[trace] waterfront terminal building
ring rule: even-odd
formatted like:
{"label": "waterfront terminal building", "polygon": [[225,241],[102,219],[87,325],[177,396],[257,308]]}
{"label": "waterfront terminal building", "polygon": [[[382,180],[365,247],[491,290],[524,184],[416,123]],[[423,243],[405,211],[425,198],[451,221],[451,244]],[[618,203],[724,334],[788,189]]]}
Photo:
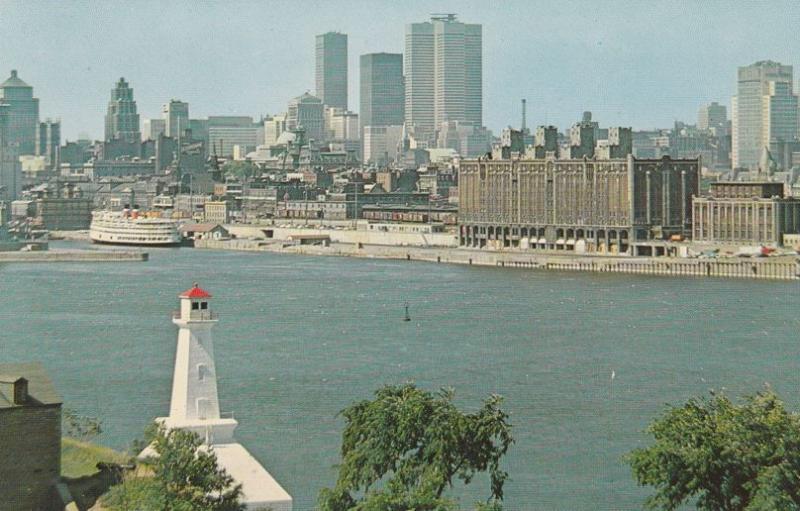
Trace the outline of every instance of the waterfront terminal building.
{"label": "waterfront terminal building", "polygon": [[691,234],[692,198],[698,194],[701,159],[638,159],[632,156],[618,159],[559,159],[550,156],[540,159],[498,159],[481,158],[461,161],[459,175],[459,245],[463,247],[498,249],[505,248],[559,250],[583,253],[645,255],[659,255],[659,242],[675,236],[686,237]]}
{"label": "waterfront terminal building", "polygon": [[755,244],[777,246],[784,244],[784,235],[800,234],[800,198],[784,196],[784,183],[776,182],[717,182],[711,184],[708,196],[694,198],[692,214],[693,220],[693,240],[697,242],[720,244]]}

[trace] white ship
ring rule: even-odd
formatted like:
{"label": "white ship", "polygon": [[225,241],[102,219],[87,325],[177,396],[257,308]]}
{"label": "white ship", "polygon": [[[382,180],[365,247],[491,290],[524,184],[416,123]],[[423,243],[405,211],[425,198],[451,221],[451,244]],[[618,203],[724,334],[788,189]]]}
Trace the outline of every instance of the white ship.
{"label": "white ship", "polygon": [[97,211],[93,212],[89,233],[90,239],[96,243],[131,245],[160,246],[178,245],[183,241],[176,221],[170,219],[140,215],[138,210],[126,210],[120,212],[104,211]]}

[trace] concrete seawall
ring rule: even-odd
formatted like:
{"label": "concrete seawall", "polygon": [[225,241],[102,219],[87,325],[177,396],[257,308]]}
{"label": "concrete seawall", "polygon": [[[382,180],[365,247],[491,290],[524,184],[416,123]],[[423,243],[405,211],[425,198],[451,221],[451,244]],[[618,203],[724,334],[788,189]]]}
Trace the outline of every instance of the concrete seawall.
{"label": "concrete seawall", "polygon": [[516,252],[484,251],[455,248],[395,247],[382,245],[350,244],[334,243],[329,247],[309,245],[297,246],[287,246],[283,243],[263,240],[204,240],[196,245],[197,248],[277,252],[282,253],[392,259],[454,264],[560,271],[583,271],[607,273],[623,273],[676,276],[739,278],[781,280],[800,280],[800,259],[788,257],[776,258],[730,259],[644,258],[535,254]]}
{"label": "concrete seawall", "polygon": [[0,263],[24,263],[39,262],[43,263],[62,262],[142,262],[149,260],[149,254],[145,252],[121,251],[98,251],[88,250],[82,251],[51,250],[47,251],[13,252],[0,252]]}

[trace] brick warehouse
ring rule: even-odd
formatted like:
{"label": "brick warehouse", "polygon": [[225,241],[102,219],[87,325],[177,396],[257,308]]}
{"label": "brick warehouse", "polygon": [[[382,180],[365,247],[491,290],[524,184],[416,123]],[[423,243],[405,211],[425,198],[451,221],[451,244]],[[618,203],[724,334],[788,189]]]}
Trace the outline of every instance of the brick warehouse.
{"label": "brick warehouse", "polygon": [[557,250],[611,254],[649,255],[652,248],[647,242],[669,239],[673,235],[687,236],[691,234],[692,198],[699,192],[700,159],[639,159],[629,156],[625,159],[495,159],[462,160],[459,173],[459,245],[465,247],[499,249],[507,248]]}

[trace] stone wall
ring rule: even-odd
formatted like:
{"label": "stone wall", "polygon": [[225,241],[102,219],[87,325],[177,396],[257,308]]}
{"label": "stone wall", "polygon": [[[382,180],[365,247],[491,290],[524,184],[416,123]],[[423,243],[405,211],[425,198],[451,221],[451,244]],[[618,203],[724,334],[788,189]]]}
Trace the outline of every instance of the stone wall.
{"label": "stone wall", "polygon": [[55,487],[60,477],[61,435],[61,405],[54,406],[28,406],[8,408],[0,410],[0,500],[0,510],[35,510],[47,511],[58,508]]}

